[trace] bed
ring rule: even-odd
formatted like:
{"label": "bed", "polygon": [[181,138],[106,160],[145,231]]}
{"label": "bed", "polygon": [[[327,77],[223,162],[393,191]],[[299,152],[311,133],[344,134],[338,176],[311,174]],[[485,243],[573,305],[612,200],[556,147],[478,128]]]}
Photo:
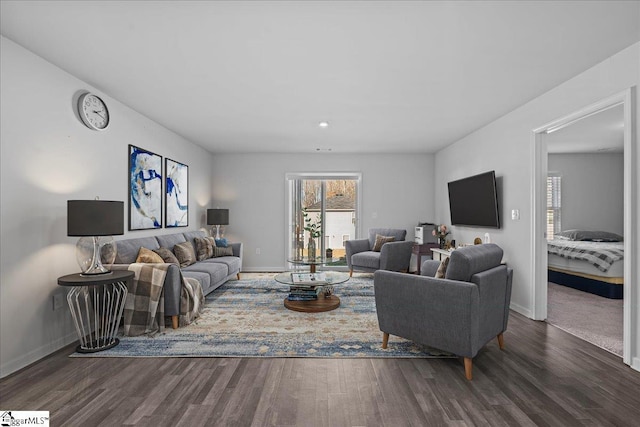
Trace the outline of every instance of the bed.
{"label": "bed", "polygon": [[568,230],[557,234],[553,240],[548,241],[548,281],[612,299],[623,299],[624,255],[622,236],[613,233],[578,230]]}

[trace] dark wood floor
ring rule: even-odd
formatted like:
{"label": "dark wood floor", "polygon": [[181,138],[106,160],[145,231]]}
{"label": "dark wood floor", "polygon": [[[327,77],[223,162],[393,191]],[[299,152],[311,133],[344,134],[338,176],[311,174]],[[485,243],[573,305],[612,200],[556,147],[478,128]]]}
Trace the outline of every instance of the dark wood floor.
{"label": "dark wood floor", "polygon": [[512,312],[503,352],[494,341],[484,348],[474,360],[474,381],[465,380],[462,363],[454,359],[279,359],[213,358],[82,359],[66,357],[74,350],[69,347],[0,381],[0,410],[50,410],[51,425],[104,426],[127,425],[160,426],[199,426],[210,425],[233,426],[391,426],[474,425],[497,426],[535,425],[546,426],[640,426],[640,374],[624,365],[620,358],[545,323],[532,321]]}

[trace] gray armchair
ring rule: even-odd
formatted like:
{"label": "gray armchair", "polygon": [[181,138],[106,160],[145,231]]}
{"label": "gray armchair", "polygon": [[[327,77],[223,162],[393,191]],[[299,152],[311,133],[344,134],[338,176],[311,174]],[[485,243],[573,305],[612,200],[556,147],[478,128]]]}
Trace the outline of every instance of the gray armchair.
{"label": "gray armchair", "polygon": [[384,271],[376,272],[374,278],[375,299],[380,330],[383,332],[383,348],[387,347],[389,335],[395,335],[463,357],[466,378],[472,380],[472,359],[485,344],[497,336],[500,349],[504,348],[503,333],[507,329],[512,282],[512,270],[502,263],[503,250],[495,244],[485,244],[461,248],[452,252],[444,278],[427,277],[436,273],[439,261],[428,260],[423,263],[421,276]]}
{"label": "gray armchair", "polygon": [[[351,276],[354,270],[373,272],[380,270],[401,271],[406,272],[408,270],[412,252],[413,241],[405,241],[406,234],[406,230],[399,229],[374,228],[369,230],[369,238],[365,239],[349,240],[345,242],[346,256],[347,263]],[[387,236],[393,236],[396,240],[384,244],[381,248],[379,252],[373,251],[376,239],[376,235]]]}

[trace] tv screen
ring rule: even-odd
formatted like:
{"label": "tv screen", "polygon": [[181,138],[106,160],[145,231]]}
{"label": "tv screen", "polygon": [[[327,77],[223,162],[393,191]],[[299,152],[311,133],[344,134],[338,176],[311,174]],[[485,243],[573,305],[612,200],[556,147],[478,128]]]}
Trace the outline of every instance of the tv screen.
{"label": "tv screen", "polygon": [[449,200],[452,225],[474,226],[483,227],[500,228],[499,217],[498,200],[496,186],[495,171],[491,171],[448,183]]}

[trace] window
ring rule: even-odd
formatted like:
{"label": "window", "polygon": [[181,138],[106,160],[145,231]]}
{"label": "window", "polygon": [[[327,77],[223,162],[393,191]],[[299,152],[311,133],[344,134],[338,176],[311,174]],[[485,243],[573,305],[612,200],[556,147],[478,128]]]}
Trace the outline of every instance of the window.
{"label": "window", "polygon": [[547,177],[547,228],[546,232],[548,241],[554,238],[555,234],[561,231],[561,176],[556,173],[549,173]]}

